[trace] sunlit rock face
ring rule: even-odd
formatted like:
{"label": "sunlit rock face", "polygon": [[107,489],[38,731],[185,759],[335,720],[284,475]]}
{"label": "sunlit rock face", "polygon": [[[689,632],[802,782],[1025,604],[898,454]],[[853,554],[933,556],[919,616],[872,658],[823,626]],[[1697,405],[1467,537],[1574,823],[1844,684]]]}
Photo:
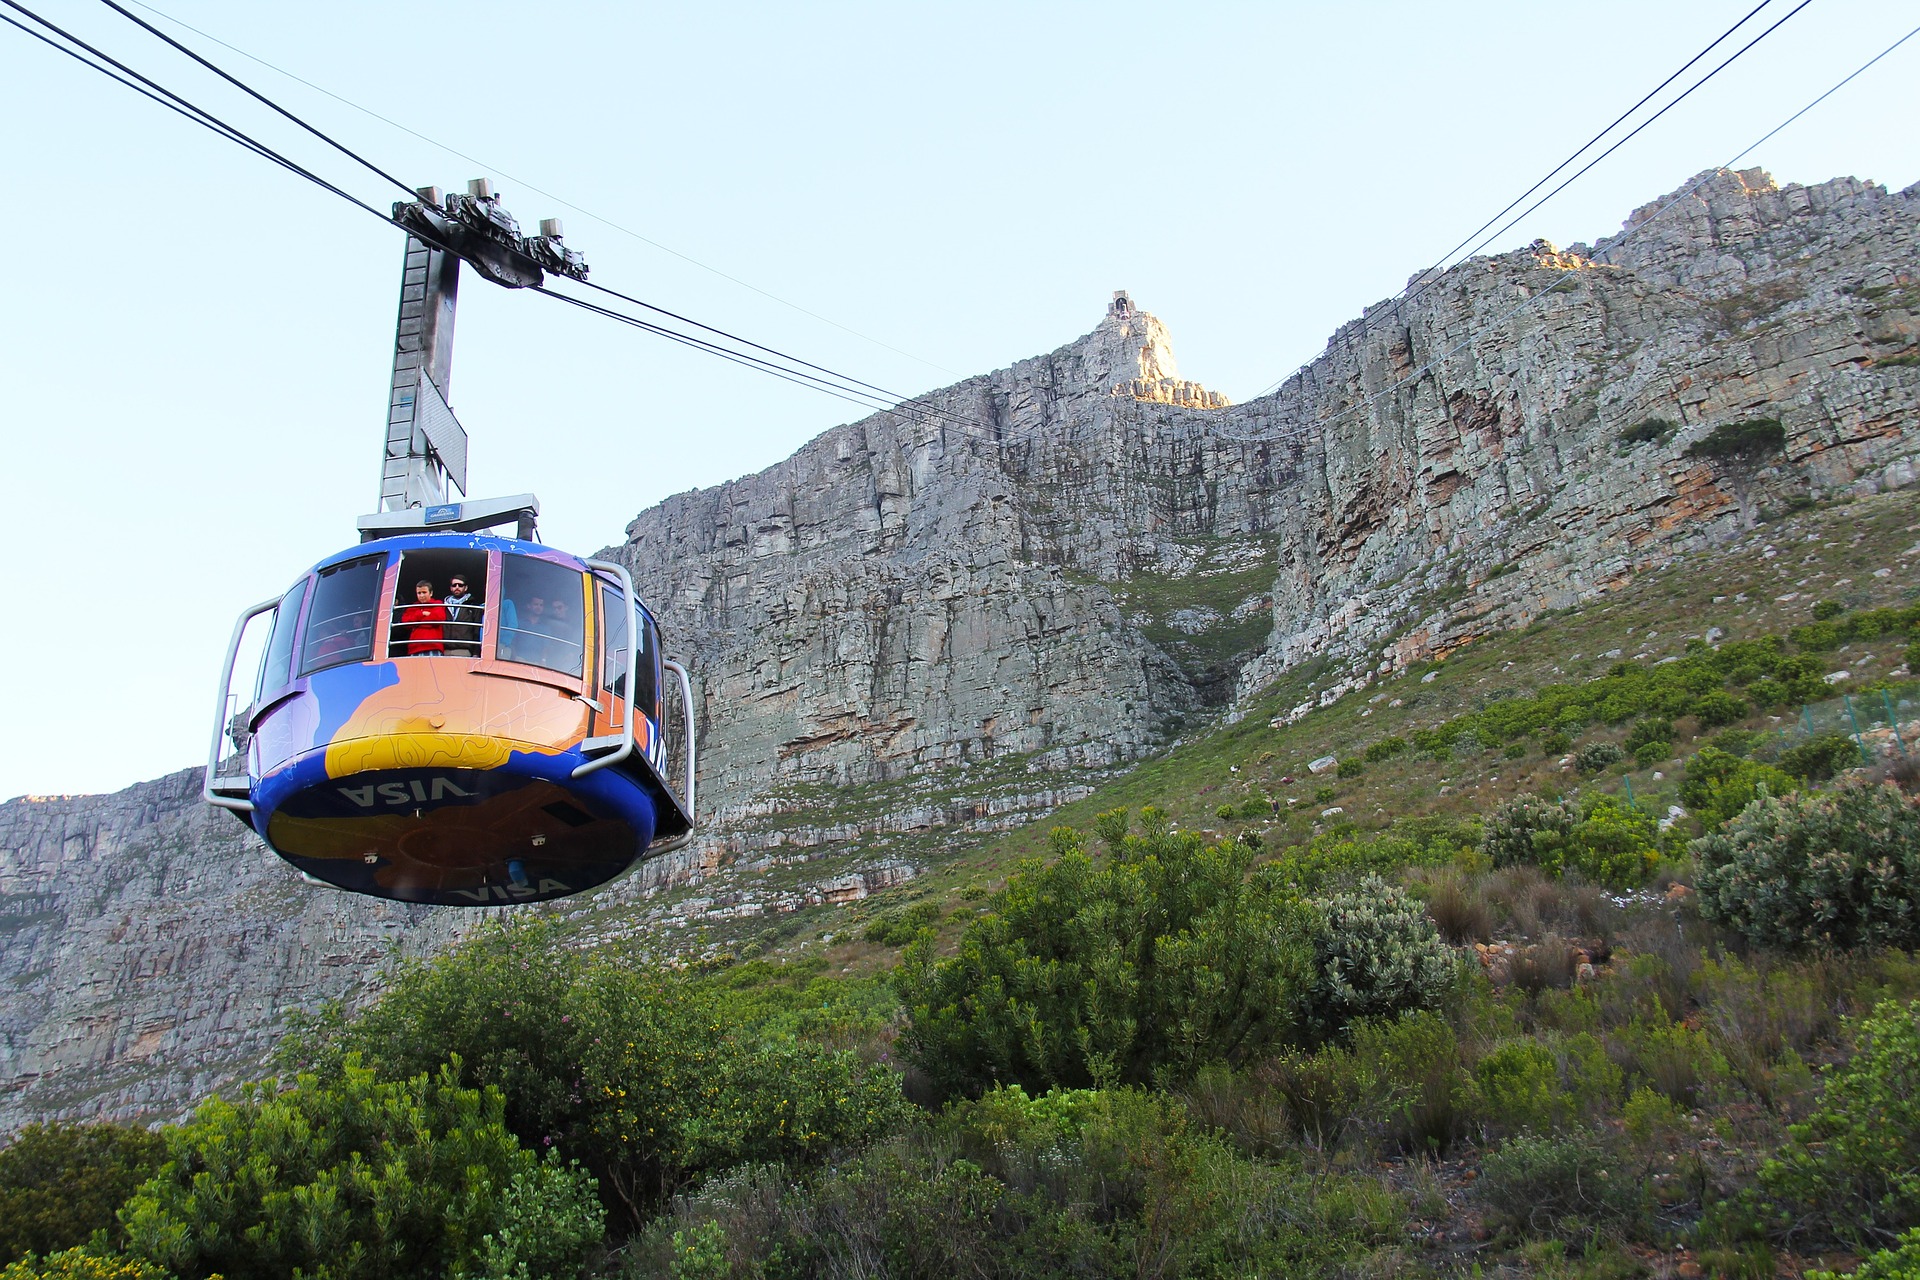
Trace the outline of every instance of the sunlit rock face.
{"label": "sunlit rock face", "polygon": [[[1339,330],[1323,354],[1268,397],[1236,406],[1179,377],[1165,328],[1119,295],[1098,328],[1072,345],[926,397],[956,423],[881,415],[826,433],[774,469],[674,499],[641,514],[618,550],[701,668],[704,776],[721,795],[746,799],[780,783],[876,781],[1008,753],[1042,753],[1063,764],[1138,756],[1196,708],[1251,695],[1289,665],[1319,653],[1397,666],[1578,600],[1792,501],[1911,481],[1920,368],[1881,363],[1915,341],[1917,197],[1849,179],[1786,189],[1753,171],[1709,174],[1635,212],[1620,236],[1561,250],[1547,243],[1452,268]],[[1783,423],[1785,452],[1715,460],[1688,454],[1714,427],[1765,416]],[[1238,643],[1207,655],[1207,633],[1238,627]],[[1427,603],[1446,585],[1459,599],[1439,610]],[[1621,438],[1647,423],[1655,438],[1631,444]],[[1243,629],[1253,607],[1272,628]]]}
{"label": "sunlit rock face", "polygon": [[[556,906],[596,936],[662,954],[713,923],[853,900],[912,878],[913,858],[882,847],[902,833],[997,831],[1083,795],[1100,772],[1157,749],[1197,717],[1235,709],[1293,663],[1328,654],[1356,681],[1588,597],[1797,501],[1911,484],[1920,452],[1920,364],[1915,364],[1920,196],[1849,180],[1785,189],[1753,172],[1716,174],[1637,211],[1621,236],[1561,249],[1545,244],[1449,269],[1410,299],[1372,306],[1274,394],[1238,405],[1180,374],[1165,327],[1120,296],[1090,334],[1058,350],[929,394],[938,415],[883,414],[831,430],[768,470],[643,511],[613,553],[634,569],[674,651],[696,669],[705,837],[602,893]],[[486,913],[429,912],[310,888],[199,796],[184,773],[109,796],[7,802],[0,825],[0,1131],[49,1114],[173,1116],[215,1085],[256,1074],[293,1008],[364,995],[386,956],[432,954]],[[1746,458],[1689,454],[1715,427],[1777,418],[1785,448]],[[698,894],[669,899],[653,890],[700,877]]]}

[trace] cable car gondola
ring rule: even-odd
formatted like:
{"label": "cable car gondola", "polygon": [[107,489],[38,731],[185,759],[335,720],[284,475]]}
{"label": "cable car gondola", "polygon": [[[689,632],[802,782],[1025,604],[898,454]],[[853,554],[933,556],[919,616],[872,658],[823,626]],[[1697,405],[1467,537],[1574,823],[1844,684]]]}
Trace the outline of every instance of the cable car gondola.
{"label": "cable car gondola", "polygon": [[[203,794],[208,802],[231,811],[308,878],[354,892],[408,902],[475,907],[541,901],[587,890],[691,839],[695,768],[691,681],[685,667],[662,656],[658,628],[622,564],[573,556],[531,540],[538,505],[531,495],[481,502],[445,502],[448,483],[465,488],[466,437],[444,399],[458,261],[448,243],[453,214],[496,230],[513,227],[483,182],[443,206],[430,188],[409,214],[423,234],[409,239],[379,513],[359,519],[362,543],[317,562],[282,595],[251,607],[236,622],[225,659]],[[234,667],[250,622],[271,615],[264,651],[244,710],[235,714]],[[578,258],[550,246],[522,254],[533,280],[555,259],[584,273]],[[681,700],[679,761],[668,741],[665,693]],[[516,538],[487,531],[517,519]],[[547,223],[538,240],[558,242],[557,224]]]}

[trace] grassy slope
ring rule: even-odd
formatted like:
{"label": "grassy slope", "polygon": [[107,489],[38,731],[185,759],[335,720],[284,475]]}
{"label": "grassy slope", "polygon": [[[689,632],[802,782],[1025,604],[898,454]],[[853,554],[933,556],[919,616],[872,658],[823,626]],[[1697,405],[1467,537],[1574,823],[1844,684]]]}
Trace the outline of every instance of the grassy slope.
{"label": "grassy slope", "polygon": [[[1598,676],[1620,658],[1656,662],[1716,626],[1731,640],[1774,633],[1811,621],[1814,604],[1829,599],[1854,609],[1904,602],[1919,594],[1920,554],[1901,555],[1920,546],[1920,503],[1911,492],[1897,492],[1816,508],[1764,525],[1737,542],[1687,555],[1665,570],[1646,574],[1609,595],[1529,628],[1484,639],[1436,665],[1415,667],[1276,729],[1269,720],[1331,683],[1335,675],[1315,666],[1297,669],[1271,687],[1237,724],[1213,727],[1099,786],[1090,797],[1057,810],[1049,820],[988,839],[936,833],[888,842],[931,867],[903,889],[822,914],[822,922],[801,936],[809,951],[829,932],[828,969],[859,972],[890,963],[894,952],[857,941],[864,920],[905,903],[931,901],[964,918],[980,888],[995,886],[1019,859],[1041,853],[1050,824],[1088,828],[1095,814],[1111,808],[1159,804],[1182,828],[1236,833],[1248,827],[1261,833],[1268,851],[1306,841],[1326,826],[1321,811],[1337,805],[1360,830],[1384,828],[1401,819],[1479,814],[1517,793],[1576,785],[1557,755],[1507,759],[1495,750],[1471,760],[1438,763],[1410,752],[1349,779],[1307,775],[1307,761],[1326,754],[1353,755],[1382,738],[1434,725],[1508,695]],[[1618,770],[1583,784],[1617,792],[1630,781],[1638,801],[1663,812],[1677,790],[1676,769]],[[1855,644],[1829,655],[1834,665],[1868,676],[1899,664],[1899,646],[1890,638],[1875,644]],[[1278,797],[1284,813],[1278,819],[1221,823],[1214,810],[1256,795]],[[1623,732],[1596,726],[1578,741],[1617,740]],[[1674,754],[1688,754],[1690,722],[1682,722]],[[1762,714],[1744,722],[1750,728],[1775,727],[1773,718]]]}

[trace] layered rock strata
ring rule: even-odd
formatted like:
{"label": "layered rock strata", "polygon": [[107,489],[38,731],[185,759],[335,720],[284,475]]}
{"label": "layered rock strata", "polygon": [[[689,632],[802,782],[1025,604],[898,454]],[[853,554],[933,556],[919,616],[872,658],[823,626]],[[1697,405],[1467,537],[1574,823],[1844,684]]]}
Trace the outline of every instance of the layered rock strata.
{"label": "layered rock strata", "polygon": [[[1063,767],[1135,758],[1203,704],[1251,695],[1286,667],[1321,653],[1388,670],[1572,603],[1792,502],[1911,482],[1920,445],[1920,368],[1915,368],[1919,196],[1848,179],[1785,189],[1755,171],[1710,174],[1635,213],[1619,236],[1562,251],[1545,242],[1410,282],[1408,296],[1370,308],[1270,397],[1227,407],[1200,389],[1183,408],[1141,395],[1146,386],[1183,386],[1163,326],[1119,293],[1099,328],[1073,345],[924,397],[939,415],[882,414],[824,434],[776,468],[665,502],[639,516],[618,549],[705,674],[700,712],[708,784],[737,804],[788,784],[879,782],[1015,752]],[[1784,448],[1725,456],[1700,449],[1716,428],[1777,419]],[[1202,679],[1207,636],[1232,679]]]}

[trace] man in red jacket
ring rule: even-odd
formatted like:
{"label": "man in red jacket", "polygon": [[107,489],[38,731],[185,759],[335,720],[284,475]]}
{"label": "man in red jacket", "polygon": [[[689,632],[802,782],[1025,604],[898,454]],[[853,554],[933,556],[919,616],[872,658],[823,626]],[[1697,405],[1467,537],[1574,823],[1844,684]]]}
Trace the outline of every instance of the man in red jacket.
{"label": "man in red jacket", "polygon": [[433,583],[427,579],[416,583],[416,604],[404,610],[400,619],[401,626],[408,628],[406,653],[410,656],[430,655],[439,656],[445,653],[444,627],[448,620],[447,610],[435,597]]}

